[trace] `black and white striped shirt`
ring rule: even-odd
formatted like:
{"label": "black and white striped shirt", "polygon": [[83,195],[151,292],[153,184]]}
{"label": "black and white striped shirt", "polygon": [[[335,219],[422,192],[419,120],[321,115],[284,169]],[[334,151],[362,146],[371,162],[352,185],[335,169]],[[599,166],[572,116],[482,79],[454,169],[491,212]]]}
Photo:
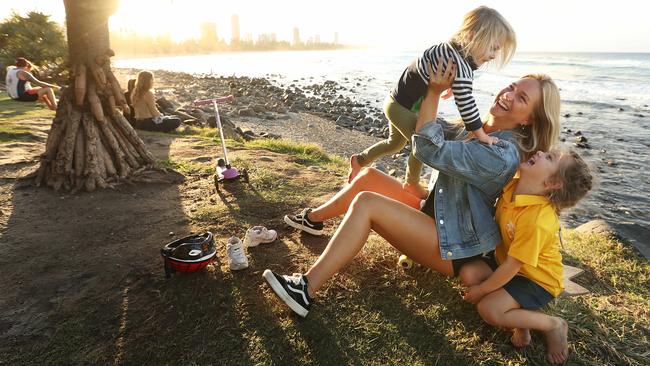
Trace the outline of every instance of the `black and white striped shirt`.
{"label": "black and white striped shirt", "polygon": [[406,68],[396,86],[391,93],[394,100],[410,110],[426,94],[429,77],[427,65],[430,63],[434,72],[436,72],[438,60],[442,60],[443,68],[452,60],[457,64],[457,71],[452,87],[455,102],[465,126],[468,131],[473,131],[482,128],[482,121],[472,93],[473,89],[473,71],[477,69],[476,65],[470,57],[463,57],[457,48],[452,43],[441,43],[424,51],[423,55],[415,60]]}

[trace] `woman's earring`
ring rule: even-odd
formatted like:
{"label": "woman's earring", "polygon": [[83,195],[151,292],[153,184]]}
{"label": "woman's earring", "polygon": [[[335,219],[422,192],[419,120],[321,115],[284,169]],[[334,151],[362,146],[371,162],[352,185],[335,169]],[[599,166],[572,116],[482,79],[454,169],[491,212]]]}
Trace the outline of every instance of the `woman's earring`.
{"label": "woman's earring", "polygon": [[522,131],[522,132],[526,132],[526,130],[527,126],[523,124],[522,125],[521,123],[520,128]]}

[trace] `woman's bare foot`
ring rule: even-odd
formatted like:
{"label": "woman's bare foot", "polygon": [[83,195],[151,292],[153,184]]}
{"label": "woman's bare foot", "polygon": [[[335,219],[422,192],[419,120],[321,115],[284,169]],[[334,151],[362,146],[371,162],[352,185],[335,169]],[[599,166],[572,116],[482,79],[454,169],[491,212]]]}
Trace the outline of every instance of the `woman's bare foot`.
{"label": "woman's bare foot", "polygon": [[547,345],[547,353],[546,355],[549,362],[553,364],[560,364],[565,362],[568,356],[568,325],[565,320],[558,318],[553,318],[556,323],[554,328],[544,333]]}
{"label": "woman's bare foot", "polygon": [[362,166],[358,163],[357,156],[358,155],[352,155],[350,159],[350,167],[348,177],[348,183],[350,183],[356,176],[362,168]]}
{"label": "woman's bare foot", "polygon": [[525,329],[515,328],[516,329],[512,330],[513,334],[511,338],[511,343],[516,347],[521,348],[526,347],[530,345],[531,337],[529,329]]}
{"label": "woman's bare foot", "polygon": [[417,184],[403,183],[403,188],[408,192],[422,199],[424,199],[428,196],[429,192],[427,189],[419,184]]}

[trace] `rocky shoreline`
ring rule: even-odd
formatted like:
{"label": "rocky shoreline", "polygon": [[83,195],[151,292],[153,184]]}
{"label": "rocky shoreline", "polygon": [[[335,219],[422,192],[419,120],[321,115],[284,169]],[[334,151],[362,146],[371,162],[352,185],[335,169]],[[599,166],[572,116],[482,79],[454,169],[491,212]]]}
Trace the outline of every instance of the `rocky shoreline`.
{"label": "rocky shoreline", "polygon": [[[209,106],[195,107],[192,101],[233,94],[236,98],[233,103],[218,105],[225,135],[231,138],[239,136],[245,139],[296,137],[295,130],[303,130],[307,138],[299,140],[321,144],[329,152],[345,157],[364,149],[373,143],[388,136],[388,122],[382,111],[375,106],[361,103],[344,94],[354,94],[355,92],[333,81],[301,87],[294,83],[287,85],[277,85],[265,78],[203,75],[197,75],[159,70],[155,72],[158,107],[166,114],[179,116],[185,126],[216,127],[213,109]],[[379,160],[376,165],[380,169],[398,177],[403,177],[406,158],[410,152],[408,144],[402,152]],[[321,135],[310,133],[308,130],[326,122],[342,133],[340,139],[331,139],[325,147]],[[116,73],[123,83],[136,75],[138,70],[117,68]],[[314,116],[304,124],[296,123],[303,114]],[[368,136],[367,141],[357,141],[360,134]],[[352,132],[357,137],[344,136]]]}
{"label": "rocky shoreline", "polygon": [[[216,127],[211,106],[198,108],[192,104],[194,100],[233,94],[236,98],[235,103],[219,105],[220,115],[227,137],[241,137],[245,139],[264,138],[281,138],[318,144],[328,152],[346,158],[387,137],[388,133],[388,122],[381,109],[381,101],[361,103],[353,97],[359,91],[330,80],[323,83],[303,86],[309,80],[294,80],[286,85],[274,80],[272,75],[267,78],[201,75],[155,70],[157,95],[160,107],[166,114],[179,115],[185,126]],[[373,166],[400,179],[404,176],[406,160],[411,151],[408,144],[400,153],[379,159]],[[601,153],[607,151],[603,148],[592,146],[585,132],[566,127],[561,130],[560,140],[571,144],[576,148],[589,150],[597,148]],[[644,244],[645,233],[631,232],[624,224],[614,230],[623,238],[630,237],[629,241],[647,258],[650,254]],[[139,70],[131,69],[117,69],[116,74],[125,85],[127,79],[135,76]],[[618,165],[614,159],[605,159],[595,167],[602,173],[604,167]],[[363,80],[351,78],[352,84],[360,88]],[[426,166],[423,179],[429,180],[431,169]]]}

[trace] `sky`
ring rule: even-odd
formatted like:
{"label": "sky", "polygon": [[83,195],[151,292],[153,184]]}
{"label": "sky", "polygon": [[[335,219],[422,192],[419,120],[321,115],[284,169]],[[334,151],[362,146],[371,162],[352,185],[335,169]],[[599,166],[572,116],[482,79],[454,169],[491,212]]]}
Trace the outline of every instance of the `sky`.
{"label": "sky", "polygon": [[[454,1],[414,0],[402,3],[408,6],[398,7],[399,2],[339,0],[320,1],[307,0],[121,0],[120,8],[110,19],[111,30],[126,30],[152,34],[168,32],[175,40],[198,36],[200,22],[216,22],[219,37],[229,41],[231,37],[231,15],[238,14],[242,39],[250,32],[255,40],[260,33],[276,33],[279,39],[291,41],[294,27],[298,27],[303,41],[318,34],[323,42],[331,42],[338,31],[340,43],[400,49],[425,48],[448,39],[459,26],[465,13],[480,5],[486,5],[496,9],[509,21],[517,34],[519,52],[650,52],[650,27],[647,19],[650,12],[650,2],[640,0],[594,1],[559,0],[517,1],[496,0],[492,1]],[[0,0],[0,19],[4,19],[13,9],[22,14],[33,9],[51,15],[53,20],[64,23],[65,16],[63,0]]]}

